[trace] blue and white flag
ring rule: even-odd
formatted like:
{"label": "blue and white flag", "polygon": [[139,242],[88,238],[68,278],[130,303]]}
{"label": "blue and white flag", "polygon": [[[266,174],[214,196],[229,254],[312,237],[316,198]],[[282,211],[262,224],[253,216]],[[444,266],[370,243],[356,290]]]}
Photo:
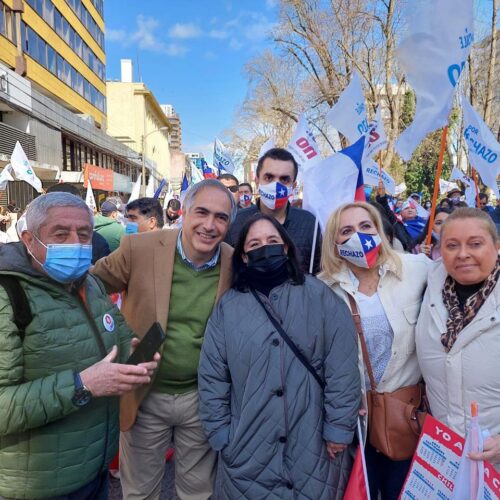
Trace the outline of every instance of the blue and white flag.
{"label": "blue and white flag", "polygon": [[497,178],[500,173],[500,145],[488,127],[464,96],[462,100],[464,137],[468,148],[469,156],[469,162],[476,170],[479,174],[483,183],[489,187],[498,199],[499,193],[497,185]]}
{"label": "blue and white flag", "polygon": [[406,161],[410,159],[415,149],[427,134],[447,124],[453,101],[456,86],[466,62],[474,40],[473,31],[473,0],[423,0],[412,8],[412,16],[409,20],[409,33],[397,49],[397,58],[408,82],[416,93],[417,100],[414,120],[403,132],[398,139],[395,147],[400,156]]}
{"label": "blue and white flag", "polygon": [[381,106],[379,105],[376,110],[374,118],[369,124],[369,128],[365,135],[366,135],[364,158],[373,158],[378,152],[387,147],[388,143],[382,118],[381,111]]}
{"label": "blue and white flag", "polygon": [[233,173],[235,169],[235,166],[231,157],[227,149],[220,140],[216,137],[214,144],[214,156],[213,161],[215,168],[219,171],[219,175],[225,172],[229,173]]}
{"label": "blue and white flag", "polygon": [[12,153],[10,162],[14,171],[15,177],[19,180],[23,180],[35,188],[37,192],[43,193],[41,180],[37,177],[19,141],[18,140]]}
{"label": "blue and white flag", "polygon": [[185,196],[189,188],[189,184],[186,173],[184,174],[181,186],[180,193],[180,198],[181,204],[183,204]]}
{"label": "blue and white flag", "polygon": [[153,198],[157,200],[160,196],[162,191],[166,184],[166,178],[163,178],[154,194]]}
{"label": "blue and white flag", "polygon": [[[203,169],[201,166],[201,162],[199,163],[192,160],[191,161],[191,185],[195,184],[204,180]],[[200,167],[197,166],[200,164]]]}
{"label": "blue and white flag", "polygon": [[324,233],[329,216],[341,205],[354,201],[361,169],[365,138],[361,137],[356,143],[333,155],[323,160],[304,172],[303,207],[313,213],[318,219]]}
{"label": "blue and white flag", "polygon": [[326,116],[328,122],[348,139],[350,143],[355,143],[360,137],[368,132],[369,128],[364,94],[362,89],[360,77],[358,73],[354,71],[350,82],[339,97]]}
{"label": "blue and white flag", "polygon": [[14,181],[14,179],[11,174],[11,168],[10,164],[7,164],[3,169],[1,173],[0,174],[0,190],[5,190],[7,186],[8,182]]}

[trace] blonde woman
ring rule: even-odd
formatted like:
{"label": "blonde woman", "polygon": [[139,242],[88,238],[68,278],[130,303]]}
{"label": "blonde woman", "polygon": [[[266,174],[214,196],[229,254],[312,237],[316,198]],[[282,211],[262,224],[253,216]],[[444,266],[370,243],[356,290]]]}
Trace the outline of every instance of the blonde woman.
{"label": "blonde woman", "polygon": [[[320,278],[349,305],[349,295],[354,299],[358,309],[378,392],[389,392],[418,383],[421,377],[415,351],[415,328],[427,280],[427,271],[431,262],[425,255],[398,254],[391,247],[384,233],[381,218],[377,210],[367,203],[357,202],[340,206],[329,219],[323,241]],[[367,442],[365,450],[371,497],[389,500],[398,498],[411,461],[394,461],[377,451]],[[370,386],[365,373],[365,386]]]}

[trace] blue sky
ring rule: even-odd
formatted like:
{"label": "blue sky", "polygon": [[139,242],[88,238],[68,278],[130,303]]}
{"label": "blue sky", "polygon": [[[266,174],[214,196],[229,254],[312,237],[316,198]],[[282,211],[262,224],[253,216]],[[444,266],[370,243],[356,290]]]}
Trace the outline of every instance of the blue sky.
{"label": "blue sky", "polygon": [[276,0],[108,0],[105,4],[107,80],[120,79],[120,59],[129,58],[133,60],[135,82],[141,79],[153,92],[161,104],[171,103],[182,118],[183,148],[184,152],[201,151],[207,154],[213,149],[214,136],[221,135],[231,124],[234,113],[245,97],[247,85],[243,72],[245,63],[269,44],[268,34],[277,18]]}

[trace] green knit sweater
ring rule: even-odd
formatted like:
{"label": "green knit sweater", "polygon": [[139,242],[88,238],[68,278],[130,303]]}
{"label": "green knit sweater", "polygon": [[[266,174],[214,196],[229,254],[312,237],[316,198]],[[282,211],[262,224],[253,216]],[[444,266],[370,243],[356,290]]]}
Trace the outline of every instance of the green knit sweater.
{"label": "green knit sweater", "polygon": [[197,386],[197,372],[199,360],[206,324],[214,306],[220,274],[220,264],[210,269],[203,271],[195,271],[185,264],[178,253],[176,253],[172,282],[166,339],[164,343],[162,358],[152,391],[170,394],[181,394],[196,390]]}

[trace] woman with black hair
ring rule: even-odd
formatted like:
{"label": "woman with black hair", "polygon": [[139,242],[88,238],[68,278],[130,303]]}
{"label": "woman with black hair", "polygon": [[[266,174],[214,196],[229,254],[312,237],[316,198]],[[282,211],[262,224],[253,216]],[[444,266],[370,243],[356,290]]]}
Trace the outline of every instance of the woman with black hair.
{"label": "woman with black hair", "polygon": [[354,324],[346,306],[331,290],[317,279],[302,272],[297,259],[294,245],[284,228],[274,218],[259,214],[242,228],[233,257],[234,279],[232,289],[225,294],[210,317],[205,334],[198,374],[201,421],[213,449],[221,452],[221,482],[224,498],[289,498],[342,499],[347,474],[346,464],[350,459],[344,451],[353,438],[360,402],[360,376],[357,368],[358,354]]}
{"label": "woman with black hair", "polygon": [[432,260],[436,260],[441,257],[440,244],[440,238],[441,226],[451,213],[451,209],[438,207],[436,210],[432,232],[431,242],[428,246],[425,242],[427,237],[430,219],[429,217],[423,231],[419,237],[413,241],[412,253],[415,254],[423,253]]}

